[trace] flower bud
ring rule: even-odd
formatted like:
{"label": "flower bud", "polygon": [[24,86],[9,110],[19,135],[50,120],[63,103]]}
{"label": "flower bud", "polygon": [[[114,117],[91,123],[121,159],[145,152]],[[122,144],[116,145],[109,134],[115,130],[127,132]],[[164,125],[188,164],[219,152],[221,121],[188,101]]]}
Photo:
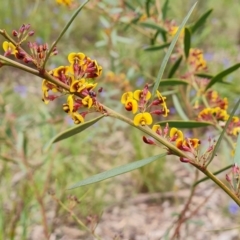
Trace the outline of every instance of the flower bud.
{"label": "flower bud", "polygon": [[16,37],[18,36],[18,32],[15,30],[13,30],[12,33],[13,36]]}
{"label": "flower bud", "polygon": [[33,36],[34,35],[34,31],[29,31],[28,34],[28,36]]}
{"label": "flower bud", "polygon": [[180,161],[186,163],[190,162],[189,161],[189,159],[182,157],[180,157]]}
{"label": "flower bud", "polygon": [[155,145],[155,142],[152,140],[144,136],[143,135],[143,140],[146,144]]}

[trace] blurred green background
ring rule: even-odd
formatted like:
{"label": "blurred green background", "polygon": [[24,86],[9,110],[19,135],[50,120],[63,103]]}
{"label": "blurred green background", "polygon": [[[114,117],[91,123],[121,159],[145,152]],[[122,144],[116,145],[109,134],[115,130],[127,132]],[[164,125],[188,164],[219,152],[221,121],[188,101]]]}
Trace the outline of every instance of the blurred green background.
{"label": "blurred green background", "polygon": [[[69,205],[69,195],[74,195],[82,201],[74,210],[83,221],[90,215],[96,215],[100,218],[105,207],[140,193],[176,191],[175,176],[174,171],[176,166],[167,165],[167,171],[165,160],[159,161],[141,169],[94,185],[67,191],[66,188],[84,178],[111,168],[160,153],[161,149],[142,144],[142,134],[134,129],[130,129],[124,123],[105,118],[101,121],[84,132],[54,145],[48,153],[43,153],[42,149],[51,138],[61,131],[72,126],[72,122],[61,109],[62,99],[58,100],[46,105],[41,101],[41,79],[15,69],[5,67],[0,70],[0,177],[0,239],[29,239],[33,226],[41,224],[41,208],[35,191],[39,192],[42,197],[51,232],[57,227],[53,219],[58,219],[57,225],[67,225],[76,224],[60,206],[53,201],[49,191],[54,191],[57,198]],[[149,76],[156,76],[164,55],[164,51],[146,52],[142,49],[151,41],[135,27],[119,21],[114,22],[108,15],[115,17],[118,11],[124,16],[128,17],[130,11],[121,13],[121,7],[124,1],[98,1],[92,0],[82,11],[71,26],[57,47],[59,54],[51,58],[48,64],[48,69],[67,64],[67,55],[71,52],[82,52],[94,59],[103,67],[103,76],[98,80],[104,91],[102,98],[103,103],[125,114],[119,100],[125,88],[133,89],[142,87],[146,81],[152,80]],[[206,1],[200,0],[189,21],[193,22],[209,9],[214,9],[205,25],[192,40],[192,46],[203,49],[209,68],[209,72],[214,74],[240,61],[239,49],[240,39],[239,17],[240,13],[240,3],[236,0],[210,0]],[[42,43],[46,42],[50,45],[56,38],[74,11],[75,7],[70,8],[58,5],[52,0],[9,0],[5,1],[0,0],[0,27],[10,33],[20,27],[22,23],[30,23],[35,33],[31,41]],[[173,19],[179,24],[195,1],[183,0],[170,0],[169,4],[168,19]],[[238,76],[237,72],[228,77],[227,81],[232,82],[231,86],[216,85],[216,89],[224,96],[228,97],[231,107],[240,91]],[[141,11],[145,1],[131,1],[136,11]],[[110,83],[106,80],[110,71],[114,72],[119,79]],[[24,159],[28,161],[32,179],[23,163]],[[225,166],[230,160],[224,161],[217,166]],[[76,6],[82,1],[75,1]],[[174,159],[174,164],[180,164]],[[225,202],[223,208],[229,205]]]}

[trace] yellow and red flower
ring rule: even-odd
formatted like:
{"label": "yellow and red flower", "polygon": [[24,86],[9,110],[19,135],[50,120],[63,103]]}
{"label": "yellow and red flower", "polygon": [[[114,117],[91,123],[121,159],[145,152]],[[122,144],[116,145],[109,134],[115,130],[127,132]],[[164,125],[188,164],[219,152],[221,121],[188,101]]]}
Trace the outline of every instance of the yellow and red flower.
{"label": "yellow and red flower", "polygon": [[125,103],[125,109],[128,111],[132,111],[133,115],[134,114],[137,112],[138,108],[138,103],[135,99],[131,98],[128,98],[126,102]]}
{"label": "yellow and red flower", "polygon": [[134,122],[134,125],[139,126],[139,125],[143,126],[147,125],[151,125],[153,120],[151,114],[147,112],[142,112],[144,113],[139,113],[135,115],[133,122]]}
{"label": "yellow and red flower", "polygon": [[4,51],[5,51],[5,54],[3,55],[7,56],[11,54],[15,55],[15,57],[18,52],[15,45],[14,44],[10,42],[4,41],[2,46]]}

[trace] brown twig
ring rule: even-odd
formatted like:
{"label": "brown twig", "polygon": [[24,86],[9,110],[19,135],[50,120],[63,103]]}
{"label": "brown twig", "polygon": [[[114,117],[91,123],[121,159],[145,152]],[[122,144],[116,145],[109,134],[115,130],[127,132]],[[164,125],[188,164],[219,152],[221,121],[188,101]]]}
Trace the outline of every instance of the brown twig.
{"label": "brown twig", "polygon": [[[180,234],[180,229],[186,218],[185,215],[188,210],[194,196],[196,189],[195,185],[194,187],[193,185],[192,187],[189,198],[188,199],[182,211],[179,216],[178,220],[177,221],[177,225],[171,238],[171,240],[175,239],[176,236],[177,238]],[[197,181],[199,172],[197,169],[195,172],[195,178],[194,182]]]}

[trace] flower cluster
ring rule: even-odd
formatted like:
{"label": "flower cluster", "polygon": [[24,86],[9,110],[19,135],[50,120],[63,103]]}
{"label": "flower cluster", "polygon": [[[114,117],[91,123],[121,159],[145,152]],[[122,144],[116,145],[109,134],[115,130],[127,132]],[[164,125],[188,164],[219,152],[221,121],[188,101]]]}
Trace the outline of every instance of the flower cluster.
{"label": "flower cluster", "polygon": [[227,110],[228,106],[228,99],[226,98],[221,99],[217,91],[213,91],[211,90],[206,93],[206,97],[208,101],[209,105],[209,107],[203,109],[198,115],[198,120],[209,121],[213,122],[218,121],[227,121],[229,117],[229,116],[226,110]]}
{"label": "flower cluster", "polygon": [[[229,117],[229,115],[227,111],[228,107],[228,100],[225,96],[225,98],[221,98],[218,93],[219,92],[211,90],[206,93],[206,97],[208,101],[209,105],[209,107],[205,108],[199,112],[197,119],[200,121],[207,121],[211,122],[216,123],[218,122],[221,126],[225,126],[225,124]],[[227,128],[226,131],[229,135],[233,136],[237,136],[239,134],[240,130],[240,121],[239,117],[235,116],[233,116],[230,123]]]}
{"label": "flower cluster", "polygon": [[153,115],[161,115],[165,117],[168,115],[169,111],[165,102],[166,98],[161,95],[159,91],[157,91],[155,98],[149,104],[149,102],[151,98],[151,94],[148,90],[148,85],[146,84],[143,90],[136,90],[133,92],[126,92],[122,95],[121,99],[121,103],[124,104],[126,110],[128,111],[132,111],[133,114],[136,114],[133,121],[136,126],[140,125],[143,126],[147,125],[151,125],[153,121],[152,116]]}
{"label": "flower cluster", "polygon": [[[192,154],[195,156],[197,156],[197,151],[196,151],[199,146],[200,142],[201,143],[199,139],[195,138],[185,138],[181,130],[178,129],[174,127],[169,130],[168,123],[164,129],[162,129],[160,125],[153,125],[152,130],[154,132],[158,135],[163,137],[169,141],[169,142],[174,143],[177,148],[185,152],[187,152]],[[148,144],[155,145],[156,145],[155,141],[154,141],[151,139],[144,136],[143,139],[144,142]],[[181,157],[180,156],[180,161],[185,162],[189,162],[189,159],[188,159]],[[172,154],[171,150],[167,149],[169,154]]]}
{"label": "flower cluster", "polygon": [[[20,45],[30,37],[34,35],[34,31],[30,30],[30,24],[24,24],[19,28],[18,32],[17,30],[13,30],[12,33],[13,37],[17,40],[12,42],[4,41],[2,46],[4,51],[5,51],[4,56],[14,55],[17,59],[22,61],[25,63],[30,63],[34,64],[40,70],[43,65],[45,60],[48,53],[48,45],[46,44],[38,44],[35,42],[28,42],[28,46],[30,50],[31,54],[30,54],[24,50]],[[51,55],[56,55],[57,51],[55,47],[50,54]]]}
{"label": "flower cluster", "polygon": [[[167,26],[168,30],[168,34],[172,37],[174,37],[177,32],[179,28],[179,27],[174,24],[176,23],[171,23]],[[180,33],[179,39],[182,40],[184,37],[184,28],[183,28]]]}
{"label": "flower cluster", "polygon": [[205,59],[204,58],[202,50],[195,48],[191,48],[189,52],[188,62],[192,68],[192,69],[194,72],[199,71],[207,70],[207,63]]}
{"label": "flower cluster", "polygon": [[[42,83],[43,100],[46,104],[51,101],[63,94],[68,96],[67,99],[67,103],[63,104],[63,110],[69,114],[72,118],[75,124],[78,124],[84,122],[84,117],[89,113],[94,111],[101,112],[103,111],[100,104],[97,100],[97,93],[92,90],[98,85],[94,81],[95,78],[101,75],[102,71],[102,67],[97,64],[96,60],[93,60],[86,56],[82,53],[70,53],[68,56],[68,60],[71,65],[65,66],[61,66],[57,68],[50,71],[50,74],[61,82],[69,86],[69,91],[67,91],[61,87],[54,84],[44,79]],[[80,113],[79,110],[83,110]]]}

